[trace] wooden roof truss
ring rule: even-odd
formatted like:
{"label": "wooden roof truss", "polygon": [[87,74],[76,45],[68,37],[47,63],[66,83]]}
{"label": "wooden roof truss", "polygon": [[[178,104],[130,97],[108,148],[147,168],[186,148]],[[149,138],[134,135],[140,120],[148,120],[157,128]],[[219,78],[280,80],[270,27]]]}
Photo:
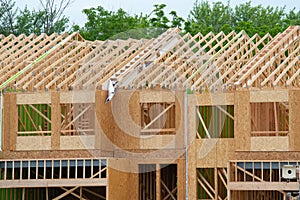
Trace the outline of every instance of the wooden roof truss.
{"label": "wooden roof truss", "polygon": [[[221,89],[234,89],[238,87],[250,88],[279,87],[300,87],[299,78],[300,73],[299,56],[300,51],[299,42],[300,31],[298,26],[292,26],[273,38],[268,34],[262,37],[256,34],[250,38],[243,30],[239,33],[232,32],[228,34],[221,32],[217,34],[209,33],[205,35],[199,33],[194,36],[189,34],[181,35],[179,29],[169,29],[158,37],[148,40],[144,39],[140,40],[130,39],[125,40],[85,41],[78,33],[57,35],[53,34],[49,36],[45,34],[37,35],[32,34],[28,36],[23,34],[19,36],[10,35],[6,37],[0,34],[0,83],[4,82],[31,63],[35,63],[30,69],[17,76],[6,88],[25,91],[56,90],[69,90],[91,88],[107,89],[108,82],[112,81],[114,88],[135,88],[159,86],[165,88],[174,88],[181,87],[199,91],[202,90],[217,91]],[[49,51],[48,55],[35,64],[37,58]],[[56,50],[50,51],[53,47],[59,45]]]}

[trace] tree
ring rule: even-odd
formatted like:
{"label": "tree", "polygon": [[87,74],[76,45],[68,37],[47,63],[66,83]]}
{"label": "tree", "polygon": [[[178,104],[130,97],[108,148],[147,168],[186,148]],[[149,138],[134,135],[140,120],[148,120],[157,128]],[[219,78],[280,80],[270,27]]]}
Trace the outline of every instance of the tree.
{"label": "tree", "polygon": [[82,28],[78,26],[74,26],[73,29],[76,31],[80,31],[83,37],[89,40],[105,40],[116,34],[133,29],[138,28],[147,27],[148,23],[144,15],[137,15],[131,16],[126,12],[122,9],[118,9],[117,11],[109,11],[100,6],[96,8],[84,9],[83,12],[87,17],[88,20]]}
{"label": "tree", "polygon": [[269,32],[273,36],[285,30],[287,26],[299,23],[299,19],[300,13],[295,13],[293,10],[286,14],[285,7],[272,7],[270,6],[264,7],[260,5],[256,6],[251,6],[251,1],[235,6],[235,8],[231,8],[229,4],[225,5],[221,2],[216,2],[211,5],[208,1],[202,1],[200,2],[196,1],[192,10],[191,11],[187,21],[185,24],[185,30],[194,34],[201,32],[202,34],[206,34],[211,31],[215,33],[222,31],[228,33],[233,30],[238,31],[244,30],[251,36],[257,33],[262,36]]}
{"label": "tree", "polygon": [[181,17],[179,17],[175,11],[171,11],[172,21],[167,18],[163,9],[167,6],[164,4],[156,4],[153,11],[148,14],[130,15],[122,9],[118,9],[117,11],[111,11],[104,9],[101,5],[96,8],[84,9],[83,12],[87,17],[87,21],[83,27],[77,25],[73,26],[73,31],[79,31],[84,38],[90,40],[105,40],[109,38],[112,39],[112,38],[116,39],[117,37],[122,38],[130,37],[138,39],[143,38],[150,38],[155,37],[162,33],[166,28],[173,27],[181,27],[185,20]]}
{"label": "tree", "polygon": [[60,33],[64,31],[65,31],[68,26],[69,20],[69,18],[64,15],[64,12],[67,7],[69,7],[72,2],[71,0],[62,0],[58,3],[55,2],[55,0],[39,0],[39,1],[43,8],[44,9],[36,13],[41,14],[42,12],[43,19],[42,17],[43,23],[43,28],[45,33],[50,34],[54,32],[56,32]]}
{"label": "tree", "polygon": [[181,17],[178,16],[176,12],[177,11],[171,11],[169,14],[172,16],[171,27],[175,27],[182,28],[183,23],[184,25],[185,20]]}
{"label": "tree", "polygon": [[18,10],[15,7],[15,3],[14,1],[6,0],[0,0],[1,7],[0,8],[0,23],[1,21],[0,28],[0,34],[8,35],[12,33],[12,34],[16,34],[15,29],[15,18]]}
{"label": "tree", "polygon": [[156,4],[154,5],[154,9],[148,16],[150,17],[152,14],[153,12],[154,16],[149,19],[150,23],[151,26],[154,27],[169,28],[168,23],[170,22],[168,18],[165,15],[164,11],[163,9],[167,6],[164,4]]}
{"label": "tree", "polygon": [[185,28],[186,32],[190,32],[191,34],[195,34],[199,32],[203,33],[201,34],[206,34],[212,31],[216,33],[222,31],[220,30],[224,29],[224,32],[229,33],[232,29],[232,22],[231,20],[232,10],[229,5],[225,5],[221,2],[216,2],[211,5],[213,6],[210,5],[208,1],[202,1],[200,2],[196,1],[185,24]]}
{"label": "tree", "polygon": [[14,1],[4,0],[0,0],[1,5],[0,6],[0,33],[6,35],[13,34],[18,35],[23,33],[28,35],[32,33],[38,34],[45,33],[49,35],[55,32],[60,33],[65,32],[69,25],[69,20],[66,16],[62,15],[66,8],[70,5],[71,1],[69,0],[61,0],[59,4],[55,3],[55,0],[39,0],[43,7],[43,9],[39,10],[30,10],[26,7],[22,10],[16,8]]}
{"label": "tree", "polygon": [[274,36],[279,32],[284,30],[283,21],[285,17],[285,8],[274,7],[268,6],[263,8],[261,5],[255,6],[251,6],[251,1],[244,3],[236,6],[232,17],[233,21],[233,25],[237,31],[242,29],[246,31],[250,35],[257,33],[260,35],[265,35],[266,33],[270,33]]}

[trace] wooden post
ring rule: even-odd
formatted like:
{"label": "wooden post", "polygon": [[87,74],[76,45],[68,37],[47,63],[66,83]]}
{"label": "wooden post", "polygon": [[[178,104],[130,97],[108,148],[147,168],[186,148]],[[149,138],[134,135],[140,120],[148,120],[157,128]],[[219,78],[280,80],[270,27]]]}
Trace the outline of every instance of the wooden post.
{"label": "wooden post", "polygon": [[250,102],[250,95],[249,91],[237,91],[235,92],[234,105],[234,118],[235,116],[234,124],[234,135],[236,146],[236,150],[239,151],[249,151],[250,149],[250,145],[251,123]]}
{"label": "wooden post", "polygon": [[161,199],[161,185],[160,180],[161,182],[160,164],[156,164],[156,199],[159,200]]}
{"label": "wooden post", "polygon": [[130,163],[132,162],[128,159],[108,159],[108,165],[107,163],[108,169],[107,168],[108,177],[108,188],[107,199],[126,200],[133,200],[138,199],[138,173],[134,173],[132,172],[136,167],[135,163]]}
{"label": "wooden post", "polygon": [[25,200],[25,188],[22,188],[22,200]]}
{"label": "wooden post", "polygon": [[177,176],[178,178],[177,183],[178,181],[177,188],[177,199],[185,199],[185,195],[186,191],[185,192],[186,181],[186,177],[185,175],[186,171],[185,167],[186,167],[185,159],[181,158],[177,160]]}
{"label": "wooden post", "polygon": [[46,200],[49,200],[49,194],[48,187],[46,187]]}
{"label": "wooden post", "polygon": [[214,188],[215,192],[214,190],[215,194],[215,199],[218,200],[218,169],[216,166],[214,169]]}
{"label": "wooden post", "polygon": [[3,136],[2,145],[3,151],[9,151],[10,149],[10,95],[12,94],[6,93],[4,94],[3,95],[3,133],[2,138]]}
{"label": "wooden post", "polygon": [[5,93],[3,96],[3,141],[2,145],[3,151],[7,151],[12,150],[10,151],[16,150],[16,145],[18,126],[18,108],[16,104],[16,94],[14,93]]}
{"label": "wooden post", "polygon": [[52,150],[56,150],[60,149],[60,140],[61,122],[61,116],[60,97],[60,93],[58,92],[52,92],[51,95],[51,148]]}
{"label": "wooden post", "polygon": [[289,93],[289,137],[289,150],[292,151],[299,151],[300,149],[300,138],[298,135],[298,133],[300,129],[300,119],[299,115],[300,111],[300,91],[298,90],[290,90]]}

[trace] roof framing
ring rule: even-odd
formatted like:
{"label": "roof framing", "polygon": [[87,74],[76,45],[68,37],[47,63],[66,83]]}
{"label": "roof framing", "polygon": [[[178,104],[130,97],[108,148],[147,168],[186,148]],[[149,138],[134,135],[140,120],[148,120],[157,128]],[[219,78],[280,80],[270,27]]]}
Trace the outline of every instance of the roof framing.
{"label": "roof framing", "polygon": [[[192,37],[188,32],[183,36],[177,28],[169,29],[157,38],[136,40],[130,38],[126,40],[86,41],[77,33],[60,35],[56,34],[49,35],[43,34],[38,36],[34,34],[27,36],[23,34],[19,36],[10,35],[6,37],[0,34],[0,83],[5,82],[28,65],[33,63],[32,67],[21,74],[6,86],[6,89],[12,89],[16,91],[67,90],[90,88],[106,89],[108,81],[112,81],[115,88],[127,88],[150,87],[158,86],[164,88],[174,88],[181,87],[199,91],[200,90],[216,91],[224,89],[233,90],[239,87],[248,88],[283,87],[300,87],[299,78],[300,73],[299,60],[299,37],[300,31],[298,26],[292,26],[273,38],[268,34],[262,37],[256,34],[250,38],[243,30],[239,33],[233,32],[226,34],[222,32],[215,35],[211,32],[206,35],[199,33]],[[48,51],[52,52],[35,64],[35,60]],[[60,45],[56,50],[51,51],[56,45]]]}

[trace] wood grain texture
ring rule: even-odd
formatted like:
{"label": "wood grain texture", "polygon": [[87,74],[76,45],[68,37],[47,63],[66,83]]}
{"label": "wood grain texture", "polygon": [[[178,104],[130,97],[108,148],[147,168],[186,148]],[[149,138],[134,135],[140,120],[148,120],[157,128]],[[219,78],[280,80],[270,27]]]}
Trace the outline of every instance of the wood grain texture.
{"label": "wood grain texture", "polygon": [[51,92],[51,149],[56,150],[60,149],[60,140],[61,120],[61,116],[60,97],[60,93],[58,92]]}
{"label": "wood grain texture", "polygon": [[300,139],[299,135],[300,125],[300,119],[299,115],[300,111],[300,91],[298,90],[290,90],[289,93],[289,141],[290,151],[300,151]]}
{"label": "wood grain texture", "polygon": [[235,93],[234,106],[234,134],[236,151],[245,151],[250,150],[250,141],[251,123],[250,102],[250,96],[249,91],[245,90],[246,91],[236,91]]}

